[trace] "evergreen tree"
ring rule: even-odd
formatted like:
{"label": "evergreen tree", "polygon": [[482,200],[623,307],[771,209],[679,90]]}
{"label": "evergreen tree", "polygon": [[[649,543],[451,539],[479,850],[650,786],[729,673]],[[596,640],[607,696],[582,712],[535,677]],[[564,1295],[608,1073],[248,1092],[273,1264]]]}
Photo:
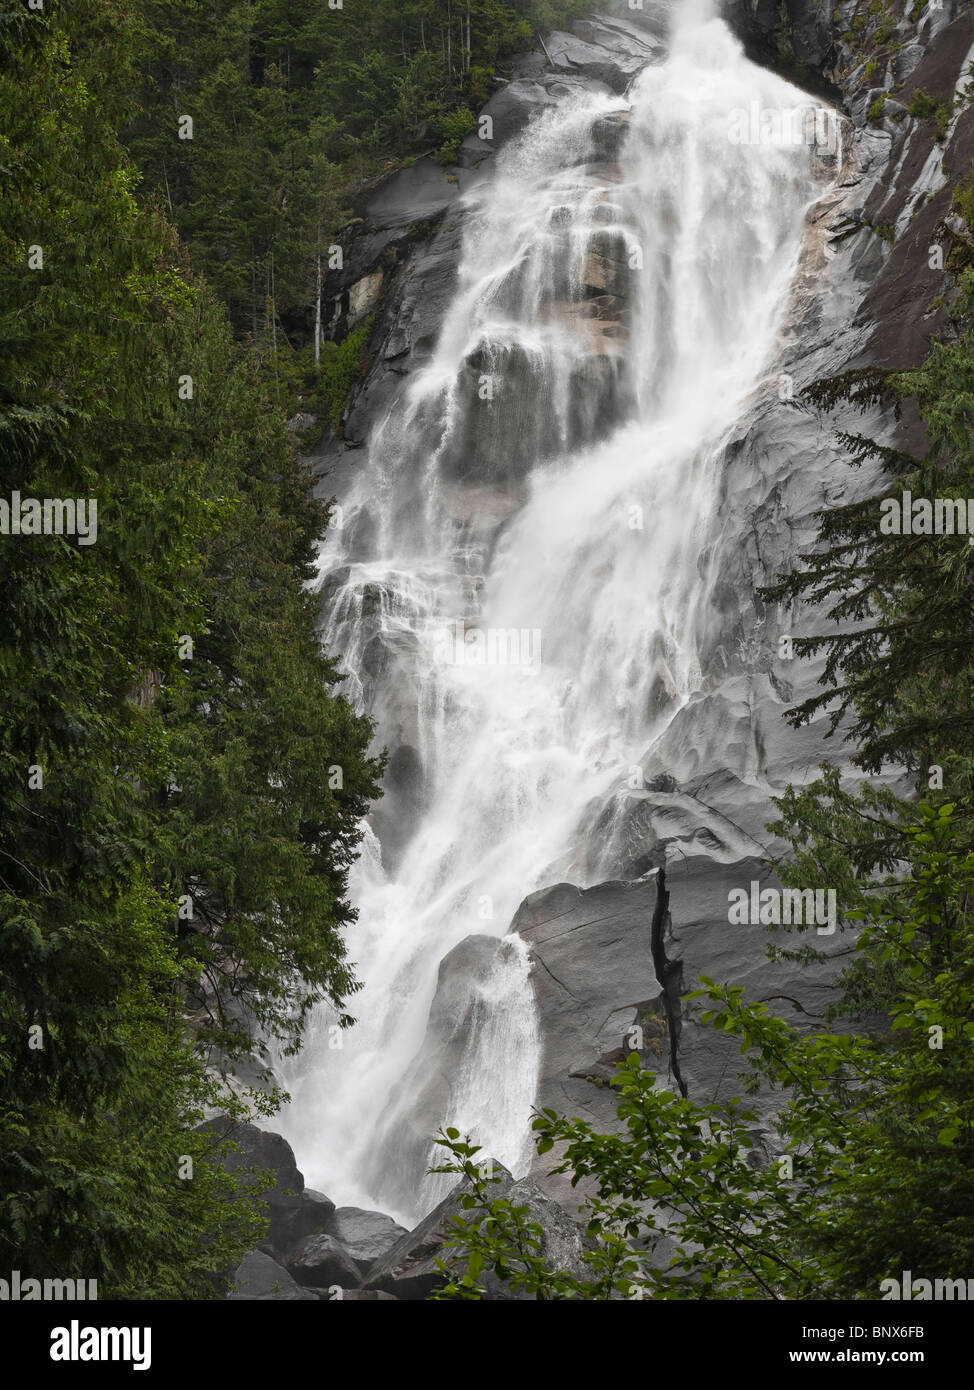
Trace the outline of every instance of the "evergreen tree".
{"label": "evergreen tree", "polygon": [[220,1168],[221,1147],[195,1127],[209,1105],[229,1102],[203,1065],[214,1034],[188,1027],[197,1004],[234,1009],[232,1025],[215,1029],[225,1059],[250,1051],[258,1027],[296,1043],[311,998],[325,996],[341,1009],[356,986],[345,959],[346,875],[381,764],[366,753],[371,730],[334,691],[338,673],[318,648],[316,600],[303,588],[325,512],[309,500],[310,477],[288,450],[283,422],[206,288],[193,277],[158,205],[136,203],[137,173],[115,135],[142,56],[131,9],[85,0],[62,10],[25,11],[7,27],[0,77],[0,344],[0,500],[19,515],[15,497],[85,502],[87,534],[0,534],[0,798],[0,1078],[0,1262],[26,1276],[97,1278],[101,1297],[206,1297],[260,1233],[263,1219],[256,1189],[240,1193]]}

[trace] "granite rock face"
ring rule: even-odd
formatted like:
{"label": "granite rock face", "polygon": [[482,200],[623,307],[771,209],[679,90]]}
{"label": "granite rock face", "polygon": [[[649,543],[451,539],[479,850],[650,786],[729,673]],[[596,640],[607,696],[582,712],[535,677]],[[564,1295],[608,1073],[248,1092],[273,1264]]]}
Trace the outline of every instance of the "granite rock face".
{"label": "granite rock face", "polygon": [[[827,419],[802,402],[802,391],[816,379],[868,364],[903,367],[919,362],[944,323],[953,281],[945,266],[953,240],[971,235],[951,210],[952,191],[974,162],[974,106],[952,102],[974,53],[974,11],[949,0],[913,21],[903,0],[876,17],[850,0],[728,0],[723,12],[753,56],[832,103],[839,148],[820,152],[833,184],[807,212],[807,234],[777,357],[718,461],[720,533],[697,559],[716,579],[699,687],[642,762],[642,783],[591,807],[579,883],[556,883],[525,899],[511,925],[532,948],[532,978],[545,1045],[537,1102],[610,1128],[616,1108],[607,1081],[623,1053],[636,1049],[665,1082],[698,1099],[733,1093],[742,1064],[736,1047],[697,1022],[683,998],[702,973],[738,985],[798,1026],[814,1026],[832,987],[834,965],[799,968],[767,961],[764,928],[731,924],[727,897],[734,890],[777,885],[766,864],[782,847],[767,830],[776,794],[812,779],[823,757],[846,764],[849,752],[819,718],[797,732],[784,721],[785,711],[816,691],[822,663],[791,661],[779,653],[778,633],[807,634],[821,620],[814,612],[772,613],[757,594],[812,545],[818,511],[874,492],[876,473],[850,470],[836,433],[844,429],[877,434],[884,422],[839,408]],[[597,157],[610,165],[626,134],[625,92],[636,71],[661,57],[666,7],[647,4],[643,16],[593,16],[546,40],[547,52],[525,58],[484,109],[486,133],[467,137],[456,171],[422,160],[375,191],[340,278],[329,281],[338,325],[370,303],[379,315],[372,346],[373,366],[345,421],[345,444],[323,445],[316,456],[322,495],[338,494],[355,469],[356,450],[405,377],[427,364],[455,281],[464,216],[462,194],[489,175],[492,154],[579,84],[620,101],[596,129]],[[471,936],[449,956],[414,1079],[430,1092],[432,1114],[466,1024],[453,1005],[484,969],[497,941]],[[626,267],[608,236],[586,262],[586,321],[574,325],[611,393],[612,354],[626,351]],[[431,1291],[453,1195],[369,1265],[363,1286],[414,1300]],[[491,473],[494,443],[485,436],[460,441],[454,473],[458,525],[471,505],[498,530],[517,501],[517,480]],[[395,857],[395,824],[422,802],[422,780],[405,691],[381,839]],[[577,1202],[563,1180],[548,1177],[549,1160],[537,1164],[529,1180],[572,1211]],[[945,108],[947,119],[909,114],[920,91]],[[923,445],[915,422],[904,416],[895,440],[904,447]],[[839,931],[814,939],[831,956],[849,943]],[[763,1131],[772,1125],[773,1097],[756,1098]],[[380,645],[368,655],[377,670],[385,655]],[[484,364],[468,363],[472,382]],[[483,500],[497,493],[493,514]]]}
{"label": "granite rock face", "polygon": [[303,1286],[355,1288],[360,1281],[361,1271],[346,1247],[333,1236],[320,1234],[305,1237],[285,1258],[285,1266],[296,1281]]}
{"label": "granite rock face", "polygon": [[511,926],[532,946],[534,988],[543,1024],[545,1050],[538,1104],[606,1124],[615,1114],[606,1085],[621,1054],[623,1039],[635,1023],[657,1018],[656,1007],[662,989],[652,963],[650,926],[655,898],[655,884],[647,880],[639,882],[610,882],[585,890],[564,883],[531,895],[520,908]]}
{"label": "granite rock face", "polygon": [[317,1295],[299,1285],[287,1270],[268,1255],[260,1251],[255,1251],[244,1258],[234,1273],[234,1291],[228,1295],[228,1301],[317,1301]]}
{"label": "granite rock face", "polygon": [[[384,1291],[406,1301],[424,1300],[445,1281],[437,1265],[438,1260],[451,1267],[451,1253],[446,1243],[453,1231],[452,1221],[465,1215],[459,1199],[470,1187],[464,1180],[410,1232],[406,1234],[368,1270],[361,1285],[365,1291]],[[528,1179],[514,1180],[507,1170],[486,1160],[496,1179],[489,1187],[491,1198],[500,1197],[528,1209],[526,1219],[537,1223],[541,1229],[541,1255],[551,1266],[582,1278],[586,1275],[582,1259],[583,1246],[579,1227],[569,1212],[548,1193]],[[484,1280],[487,1301],[526,1301],[528,1296],[514,1293],[510,1286],[488,1273]]]}
{"label": "granite rock face", "polygon": [[[819,509],[870,493],[877,478],[849,470],[834,435],[839,428],[878,430],[881,422],[839,410],[828,420],[801,405],[801,391],[812,380],[863,365],[908,366],[919,362],[946,319],[937,297],[949,297],[952,276],[943,270],[953,233],[949,223],[952,189],[973,164],[974,107],[954,107],[938,141],[936,119],[907,114],[914,93],[925,90],[947,106],[974,54],[974,12],[947,4],[917,25],[901,14],[888,58],[879,61],[879,89],[896,93],[888,118],[868,119],[877,93],[865,84],[866,54],[841,41],[856,7],[790,3],[785,7],[757,2],[726,7],[756,57],[788,73],[785,48],[811,70],[813,88],[836,95],[842,147],[833,188],[809,211],[807,241],[794,288],[782,354],[726,448],[721,468],[723,534],[700,562],[717,566],[716,611],[700,690],[677,715],[643,766],[644,784],[592,809],[587,888],[560,884],[528,897],[511,924],[532,947],[534,984],[545,1042],[539,1102],[612,1128],[615,1106],[605,1082],[622,1053],[636,1049],[664,1083],[700,1099],[734,1093],[742,1064],[736,1045],[696,1021],[692,1007],[665,1007],[674,976],[685,994],[702,974],[739,986],[799,1027],[813,1027],[829,997],[837,965],[802,967],[766,959],[767,928],[731,924],[727,899],[732,890],[779,886],[766,863],[782,847],[765,827],[774,814],[771,796],[812,779],[823,757],[844,764],[849,749],[825,738],[822,719],[796,732],[782,718],[786,709],[815,692],[822,665],[781,660],[774,642],[782,616],[768,612],[756,593],[810,546]],[[668,893],[662,965],[652,959],[650,936],[661,868]],[[840,924],[834,935],[810,931],[815,945],[831,957],[848,947]],[[764,1093],[755,1098],[765,1142],[773,1118],[774,1098]],[[532,1176],[567,1201],[564,1180],[545,1177],[546,1159]],[[814,630],[817,614],[789,614],[794,635]],[[908,447],[920,442],[908,418],[899,427],[898,442]]]}
{"label": "granite rock face", "polygon": [[[817,90],[832,90],[840,99],[841,152],[833,188],[809,211],[806,246],[795,284],[781,356],[726,448],[720,471],[723,535],[700,562],[717,567],[716,614],[705,647],[704,680],[643,764],[644,784],[592,809],[587,889],[563,883],[528,897],[511,925],[532,945],[534,984],[545,1042],[539,1102],[611,1129],[615,1106],[606,1084],[614,1064],[626,1051],[637,1050],[665,1084],[701,1099],[738,1091],[742,1063],[736,1045],[699,1023],[686,1003],[675,1014],[664,1006],[675,973],[684,995],[702,974],[739,986],[799,1027],[813,1027],[829,997],[837,965],[798,966],[767,961],[765,927],[731,924],[727,899],[732,890],[779,886],[766,863],[782,847],[765,827],[774,814],[771,797],[811,779],[823,757],[844,764],[849,750],[825,737],[822,719],[796,732],[782,718],[786,709],[815,692],[822,665],[781,660],[775,644],[782,616],[768,612],[756,593],[811,545],[818,510],[870,493],[876,475],[850,471],[834,436],[839,428],[879,430],[879,420],[838,411],[828,420],[801,405],[801,391],[815,379],[867,364],[906,366],[919,362],[945,318],[933,301],[951,288],[930,247],[950,242],[945,224],[957,176],[971,169],[973,108],[955,109],[939,142],[934,119],[907,115],[912,94],[920,89],[948,102],[973,54],[974,14],[947,6],[923,26],[901,21],[902,50],[888,59],[882,80],[898,93],[892,119],[868,120],[875,94],[863,89],[865,65],[839,39],[829,6],[787,4],[793,52],[817,71]],[[778,5],[729,6],[756,57],[784,69]],[[662,977],[651,955],[649,939],[661,868],[668,892]],[[812,930],[813,943],[831,957],[848,947],[840,925],[833,935]],[[757,1095],[762,1142],[769,1143],[775,1098]],[[547,1158],[532,1176],[567,1202],[564,1179],[546,1177]],[[794,635],[814,630],[817,614],[789,614]],[[905,419],[897,442],[917,443]]]}
{"label": "granite rock face", "polygon": [[[328,271],[323,290],[323,318],[327,336],[341,336],[371,311],[379,315],[371,346],[374,365],[343,423],[344,443],[326,441],[314,454],[319,470],[339,486],[322,485],[323,496],[341,489],[343,452],[362,443],[370,425],[390,402],[400,376],[416,371],[428,359],[456,281],[463,216],[462,196],[489,174],[492,155],[572,90],[623,94],[634,76],[648,63],[662,59],[668,22],[667,0],[646,0],[643,11],[590,16],[574,23],[572,33],[556,33],[546,37],[547,53],[533,53],[515,62],[512,77],[494,93],[478,115],[478,130],[462,141],[458,167],[444,168],[429,155],[387,177],[362,200],[362,226],[343,249],[342,268]],[[608,120],[604,137],[604,155],[610,159],[623,127]],[[627,119],[623,110],[616,122]]]}
{"label": "granite rock face", "polygon": [[354,1207],[343,1207],[336,1210],[329,1224],[329,1232],[363,1274],[374,1262],[394,1246],[399,1239],[406,1234],[405,1228],[383,1213]]}

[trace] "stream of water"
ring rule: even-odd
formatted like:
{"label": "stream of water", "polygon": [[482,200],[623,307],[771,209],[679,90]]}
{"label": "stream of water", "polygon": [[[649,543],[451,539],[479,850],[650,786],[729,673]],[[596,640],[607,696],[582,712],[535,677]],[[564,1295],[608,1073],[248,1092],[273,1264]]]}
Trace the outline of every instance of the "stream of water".
{"label": "stream of water", "polygon": [[569,94],[496,157],[494,172],[469,195],[458,281],[432,358],[408,378],[386,418],[376,421],[351,494],[342,499],[346,524],[327,538],[320,554],[327,646],[350,674],[346,690],[374,719],[410,797],[371,830],[352,878],[360,918],[349,939],[363,989],[349,1004],[359,1022],[338,1047],[329,1012],[321,1008],[305,1051],[282,1068],[294,1101],[279,1121],[309,1182],[340,1203],[382,1208],[411,1225],[443,1195],[444,1179],[423,1177],[435,1154],[429,1120],[458,1126],[517,1174],[525,1170],[540,1046],[525,947],[509,936],[485,976],[470,983],[470,1028],[418,1100],[412,1085],[442,958],[472,933],[502,938],[522,898],[552,881],[585,882],[584,829],[596,805],[628,776],[700,680],[699,652],[713,576],[702,558],[715,529],[719,446],[758,380],[770,370],[803,237],[806,208],[823,192],[811,147],[787,137],[735,138],[732,113],[807,107],[809,98],[748,61],[726,27],[698,10],[685,12],[664,61],[644,69],[625,97]]}

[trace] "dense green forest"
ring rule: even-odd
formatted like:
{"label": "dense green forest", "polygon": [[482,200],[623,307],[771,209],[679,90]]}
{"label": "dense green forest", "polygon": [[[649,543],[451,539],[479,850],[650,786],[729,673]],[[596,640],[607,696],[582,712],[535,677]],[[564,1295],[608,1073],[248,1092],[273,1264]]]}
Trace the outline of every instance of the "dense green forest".
{"label": "dense green forest", "polygon": [[214,1276],[254,1243],[258,1215],[249,1196],[234,1203],[208,1137],[191,1128],[214,1095],[202,1063],[247,1054],[255,1025],[293,1046],[312,998],[324,995],[344,1010],[356,986],[346,963],[346,875],[381,766],[366,754],[371,730],[332,689],[339,676],[318,645],[316,604],[302,587],[327,514],[309,499],[309,475],[292,454],[280,414],[264,393],[252,355],[235,344],[224,310],[192,268],[156,204],[137,201],[138,174],[116,134],[141,57],[130,15],[98,0],[62,13],[8,13],[0,85],[3,172],[0,405],[1,495],[97,499],[97,544],[54,533],[38,541],[6,535],[0,555],[2,684],[0,883],[1,1263],[37,1275],[97,1278],[106,1296],[207,1296]]}
{"label": "dense green forest", "polygon": [[299,381],[305,394],[316,387],[310,352],[319,271],[352,217],[355,196],[384,172],[426,151],[451,162],[492,89],[493,69],[508,56],[532,47],[537,30],[553,27],[585,9],[583,0],[346,0],[340,5],[317,0],[223,0],[174,6],[162,0],[140,0],[135,16],[140,54],[136,104],[122,134],[148,186],[160,196],[195,265],[225,305],[235,332],[253,346],[276,393],[286,395]]}
{"label": "dense green forest", "polygon": [[[578,6],[498,3],[194,4],[85,0],[76,5],[6,6],[0,16],[0,472],[0,496],[95,499],[96,544],[64,533],[31,545],[7,536],[0,555],[0,667],[5,692],[0,727],[0,973],[0,1264],[36,1276],[96,1278],[107,1297],[209,1297],[265,1227],[258,1193],[222,1172],[218,1139],[193,1127],[210,1106],[234,1107],[203,1066],[249,1056],[257,1030],[295,1048],[312,1000],[326,996],[346,1017],[357,985],[347,965],[347,873],[383,764],[368,753],[372,730],[333,689],[340,676],[318,644],[316,603],[302,587],[327,518],[284,430],[289,381],[306,366],[317,253],[340,235],[357,191],[389,166],[427,147],[449,157],[500,56]],[[359,342],[322,361],[334,408],[358,373]]]}

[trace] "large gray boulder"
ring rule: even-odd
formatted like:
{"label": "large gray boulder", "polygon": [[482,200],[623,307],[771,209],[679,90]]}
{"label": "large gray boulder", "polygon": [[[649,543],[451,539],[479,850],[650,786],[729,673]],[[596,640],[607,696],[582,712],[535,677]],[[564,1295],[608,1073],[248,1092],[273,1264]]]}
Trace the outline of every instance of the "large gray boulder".
{"label": "large gray boulder", "polygon": [[228,1301],[317,1301],[317,1295],[307,1289],[300,1287],[289,1272],[265,1253],[256,1250],[245,1257],[238,1266],[233,1277],[234,1291],[228,1295]]}
{"label": "large gray boulder", "polygon": [[284,1265],[298,1283],[305,1286],[326,1287],[337,1285],[346,1288],[354,1288],[359,1284],[361,1272],[344,1245],[334,1235],[316,1234],[304,1238],[284,1257]]}
{"label": "large gray boulder", "polygon": [[324,1194],[313,1189],[305,1188],[301,1194],[301,1203],[287,1221],[284,1232],[289,1243],[296,1244],[307,1237],[326,1232],[330,1221],[336,1209],[335,1203]]}
{"label": "large gray boulder", "polygon": [[329,1234],[338,1241],[358,1270],[365,1272],[379,1258],[392,1248],[400,1238],[407,1234],[405,1228],[383,1213],[354,1207],[344,1207],[336,1209],[329,1222]]}
{"label": "large gray boulder", "polygon": [[[467,1216],[458,1199],[471,1188],[465,1179],[410,1232],[405,1235],[368,1270],[362,1282],[362,1290],[382,1290],[406,1301],[422,1301],[443,1284],[444,1276],[436,1267],[440,1258],[449,1267],[454,1261],[446,1242],[454,1232],[453,1219]],[[491,1197],[502,1197],[528,1209],[526,1220],[538,1222],[542,1229],[540,1253],[550,1268],[565,1271],[578,1278],[585,1278],[586,1268],[582,1260],[583,1247],[579,1228],[567,1211],[534,1183],[526,1179],[515,1181],[506,1169],[487,1160],[498,1180],[489,1187]],[[489,1301],[524,1300],[529,1296],[515,1291],[493,1274],[487,1274],[483,1280]]]}
{"label": "large gray boulder", "polygon": [[[535,1182],[527,1177],[514,1182],[505,1196],[515,1205],[528,1207],[525,1220],[535,1222],[541,1226],[540,1248],[538,1252],[549,1270],[567,1274],[579,1280],[585,1280],[591,1276],[583,1260],[584,1246],[581,1229],[565,1204],[557,1202]],[[487,1285],[490,1296],[496,1300],[513,1299],[525,1301],[528,1295],[511,1291],[509,1286],[493,1276]]]}
{"label": "large gray boulder", "polygon": [[221,1141],[227,1139],[237,1146],[225,1157],[224,1166],[243,1187],[254,1186],[268,1170],[274,1177],[273,1185],[261,1194],[268,1206],[270,1220],[266,1238],[277,1248],[281,1248],[289,1241],[291,1224],[302,1205],[304,1178],[298,1169],[293,1149],[282,1136],[249,1123],[236,1122],[224,1115],[207,1121],[199,1127],[200,1131],[209,1133]]}

